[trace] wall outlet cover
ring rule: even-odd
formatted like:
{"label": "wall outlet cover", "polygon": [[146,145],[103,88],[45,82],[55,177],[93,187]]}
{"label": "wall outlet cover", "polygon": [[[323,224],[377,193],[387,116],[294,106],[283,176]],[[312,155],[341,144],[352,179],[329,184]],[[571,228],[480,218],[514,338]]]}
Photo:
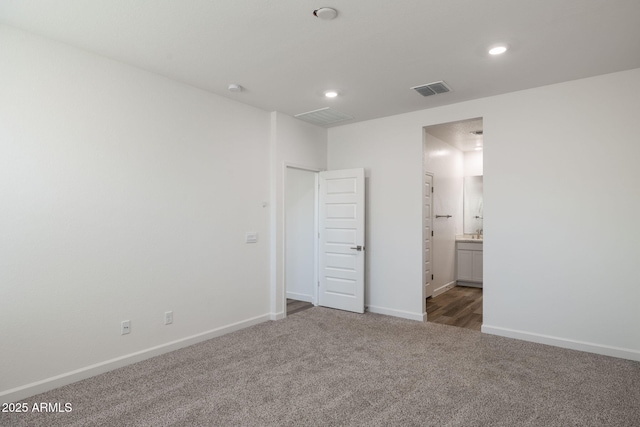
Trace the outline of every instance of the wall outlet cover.
{"label": "wall outlet cover", "polygon": [[121,335],[125,335],[130,333],[131,331],[131,324],[130,320],[125,320],[121,322]]}

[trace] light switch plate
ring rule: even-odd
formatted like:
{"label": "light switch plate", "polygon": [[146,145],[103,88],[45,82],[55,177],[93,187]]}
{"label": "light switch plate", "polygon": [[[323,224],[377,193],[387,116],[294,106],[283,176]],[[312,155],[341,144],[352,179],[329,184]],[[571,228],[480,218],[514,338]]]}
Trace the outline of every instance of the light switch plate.
{"label": "light switch plate", "polygon": [[245,243],[257,243],[258,239],[258,233],[256,232],[247,232],[245,235]]}

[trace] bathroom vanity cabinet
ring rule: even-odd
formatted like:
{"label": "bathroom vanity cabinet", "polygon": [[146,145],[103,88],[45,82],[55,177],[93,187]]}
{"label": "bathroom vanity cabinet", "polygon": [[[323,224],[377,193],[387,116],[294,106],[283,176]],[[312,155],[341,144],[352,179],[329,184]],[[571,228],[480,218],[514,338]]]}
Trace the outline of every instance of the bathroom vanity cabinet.
{"label": "bathroom vanity cabinet", "polygon": [[463,286],[482,287],[483,277],[483,242],[467,242],[456,242],[457,274],[457,284]]}

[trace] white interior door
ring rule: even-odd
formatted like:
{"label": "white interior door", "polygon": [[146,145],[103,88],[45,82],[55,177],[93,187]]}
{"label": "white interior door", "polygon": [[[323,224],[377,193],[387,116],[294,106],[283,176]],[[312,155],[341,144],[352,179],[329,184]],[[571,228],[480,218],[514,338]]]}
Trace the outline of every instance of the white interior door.
{"label": "white interior door", "polygon": [[353,312],[364,313],[365,220],[365,187],[364,168],[320,172],[319,177],[319,289],[319,305]]}
{"label": "white interior door", "polygon": [[424,286],[424,293],[423,298],[427,298],[433,295],[434,288],[432,279],[433,275],[432,270],[432,242],[433,230],[432,226],[433,216],[432,202],[433,184],[433,175],[426,171],[424,178],[424,196],[423,211],[424,217],[423,240],[423,246],[424,253],[423,258],[424,266],[424,276],[423,280]]}

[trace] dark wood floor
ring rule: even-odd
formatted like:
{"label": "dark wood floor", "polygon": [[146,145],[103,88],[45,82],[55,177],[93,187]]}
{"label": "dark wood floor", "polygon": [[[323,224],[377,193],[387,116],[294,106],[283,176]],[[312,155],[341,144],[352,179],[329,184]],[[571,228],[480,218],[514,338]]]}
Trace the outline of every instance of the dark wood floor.
{"label": "dark wood floor", "polygon": [[313,307],[313,304],[308,302],[300,301],[291,299],[287,299],[287,315],[290,315],[300,311],[302,311],[310,308]]}
{"label": "dark wood floor", "polygon": [[431,297],[426,300],[427,321],[437,323],[466,328],[480,331],[482,323],[482,288],[456,286],[451,289],[435,297]]}

